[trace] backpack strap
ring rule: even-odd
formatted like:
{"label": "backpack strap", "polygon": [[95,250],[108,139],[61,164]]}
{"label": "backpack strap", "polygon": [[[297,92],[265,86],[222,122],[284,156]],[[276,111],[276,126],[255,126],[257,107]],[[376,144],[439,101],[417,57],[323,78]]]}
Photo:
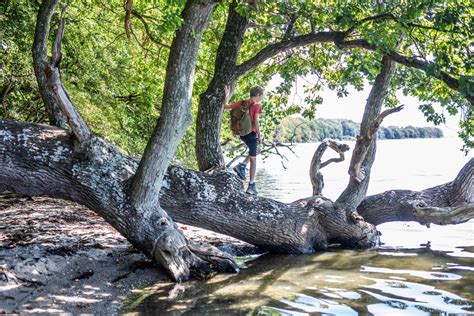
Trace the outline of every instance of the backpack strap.
{"label": "backpack strap", "polygon": [[[251,101],[251,104],[248,106],[249,110],[249,117],[250,115],[250,111],[253,107],[255,103],[256,102]],[[251,119],[252,129],[255,128],[255,124],[254,120]]]}

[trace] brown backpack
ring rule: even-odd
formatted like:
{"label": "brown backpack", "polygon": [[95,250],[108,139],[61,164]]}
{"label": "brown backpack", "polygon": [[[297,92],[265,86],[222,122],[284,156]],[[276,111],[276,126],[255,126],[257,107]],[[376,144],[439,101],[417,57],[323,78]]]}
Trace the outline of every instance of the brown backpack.
{"label": "brown backpack", "polygon": [[250,109],[254,106],[254,102],[247,105],[247,103],[244,99],[238,106],[231,110],[231,129],[234,135],[239,136],[245,136],[253,131],[253,123],[250,117]]}

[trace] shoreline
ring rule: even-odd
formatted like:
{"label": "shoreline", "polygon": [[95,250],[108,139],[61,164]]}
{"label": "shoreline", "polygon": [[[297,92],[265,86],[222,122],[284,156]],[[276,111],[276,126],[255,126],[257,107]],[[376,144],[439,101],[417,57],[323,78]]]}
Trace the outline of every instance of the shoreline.
{"label": "shoreline", "polygon": [[[124,300],[133,289],[145,287],[160,282],[170,282],[163,269],[134,248],[131,244],[100,217],[86,208],[73,202],[43,197],[25,197],[14,194],[0,194],[0,211],[2,215],[0,226],[0,313],[70,313],[115,314],[119,313]],[[195,241],[206,241],[222,250],[238,256],[257,252],[255,247],[230,237],[190,226],[179,225],[186,237]]]}

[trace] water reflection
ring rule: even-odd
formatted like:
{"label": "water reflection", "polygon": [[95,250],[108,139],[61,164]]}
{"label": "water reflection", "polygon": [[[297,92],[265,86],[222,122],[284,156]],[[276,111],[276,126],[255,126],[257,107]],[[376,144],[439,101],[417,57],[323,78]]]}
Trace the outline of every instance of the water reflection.
{"label": "water reflection", "polygon": [[[266,255],[248,262],[247,267],[237,275],[219,275],[206,282],[192,282],[188,284],[158,284],[133,295],[127,302],[124,311],[166,315],[210,314],[291,315],[325,314],[347,315],[364,314],[394,315],[398,313],[410,314],[443,313],[474,313],[474,275],[471,270],[474,266],[473,260],[469,258],[451,258],[444,252],[427,249],[404,249],[403,252],[416,254],[416,262],[413,256],[391,256],[386,253],[397,253],[397,249],[382,248],[378,249],[359,251],[343,250],[312,255],[296,256]],[[463,267],[454,271],[453,267]]]}

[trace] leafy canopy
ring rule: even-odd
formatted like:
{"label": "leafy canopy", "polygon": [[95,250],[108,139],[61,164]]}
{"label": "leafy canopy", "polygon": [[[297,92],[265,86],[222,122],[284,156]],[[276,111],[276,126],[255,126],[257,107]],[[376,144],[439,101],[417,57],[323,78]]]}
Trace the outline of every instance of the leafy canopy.
{"label": "leafy canopy", "polygon": [[[283,117],[296,113],[312,118],[322,100],[321,91],[325,85],[336,91],[340,97],[347,96],[349,85],[361,90],[365,83],[373,81],[378,72],[382,54],[392,51],[420,60],[427,65],[421,70],[400,65],[391,84],[387,107],[397,104],[395,91],[399,90],[420,100],[420,109],[429,121],[439,124],[443,123],[447,114],[460,116],[460,137],[465,141],[465,149],[474,147],[474,109],[465,97],[474,96],[474,83],[471,33],[474,28],[474,6],[470,0],[354,1],[337,1],[261,0],[257,11],[245,2],[239,2],[237,9],[240,14],[248,15],[251,21],[239,55],[239,63],[243,63],[268,45],[306,34],[333,31],[347,32],[346,40],[365,40],[375,47],[375,51],[358,48],[341,50],[333,43],[318,43],[288,50],[267,61],[239,80],[234,99],[246,98],[250,87],[257,84],[264,86],[277,74],[283,79],[275,90],[266,92],[262,122],[265,135],[271,136]],[[112,141],[126,152],[136,155],[142,152],[159,115],[169,47],[175,31],[182,23],[180,13],[186,1],[165,0],[143,1],[135,0],[129,8],[121,1],[87,0],[72,0],[61,3],[68,5],[66,12],[67,20],[63,51],[62,78],[73,100],[94,132]],[[38,91],[32,67],[31,47],[38,8],[38,1],[16,0],[4,2],[1,7],[0,22],[0,48],[2,56],[0,79],[0,117],[37,122],[48,122]],[[199,97],[212,79],[215,55],[225,26],[229,2],[225,0],[216,6],[200,47],[193,91],[193,114],[197,112]],[[178,149],[176,159],[187,166],[194,166],[194,126],[189,128]],[[288,98],[295,80],[300,77],[309,78],[305,86],[306,98],[304,104],[288,104]],[[458,90],[453,90],[435,76],[445,72],[460,83]],[[440,114],[434,110],[433,103],[440,103],[443,110]],[[53,18],[52,29],[57,27],[59,12]],[[223,138],[230,136],[230,131],[223,127]]]}

